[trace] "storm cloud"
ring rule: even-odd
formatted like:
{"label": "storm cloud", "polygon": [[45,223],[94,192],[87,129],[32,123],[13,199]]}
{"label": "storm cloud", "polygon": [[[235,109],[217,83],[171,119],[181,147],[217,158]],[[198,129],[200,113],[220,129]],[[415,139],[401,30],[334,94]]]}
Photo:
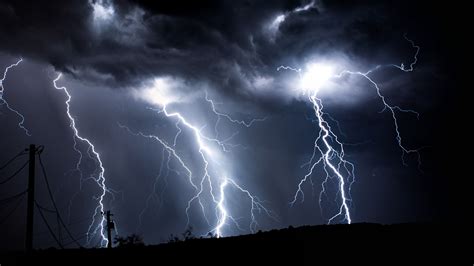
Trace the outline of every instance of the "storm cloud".
{"label": "storm cloud", "polygon": [[[342,56],[362,67],[369,68],[377,64],[389,62],[405,62],[410,60],[413,52],[402,37],[406,33],[422,42],[424,38],[432,38],[431,33],[421,33],[424,27],[418,20],[420,6],[412,4],[408,9],[403,5],[366,1],[354,3],[325,1],[308,2],[292,1],[186,1],[103,1],[46,1],[7,1],[1,6],[0,30],[5,37],[0,46],[3,51],[20,56],[33,58],[53,65],[57,70],[71,74],[78,79],[96,82],[105,87],[120,88],[139,86],[144,80],[159,76],[172,75],[192,81],[207,81],[217,90],[241,96],[252,97],[256,95],[265,96],[261,91],[262,87],[279,87],[280,81],[274,79],[276,68],[280,65],[303,67],[309,57],[315,58],[336,55]],[[308,9],[293,12],[307,4]],[[279,16],[286,17],[282,22],[277,21]]]}

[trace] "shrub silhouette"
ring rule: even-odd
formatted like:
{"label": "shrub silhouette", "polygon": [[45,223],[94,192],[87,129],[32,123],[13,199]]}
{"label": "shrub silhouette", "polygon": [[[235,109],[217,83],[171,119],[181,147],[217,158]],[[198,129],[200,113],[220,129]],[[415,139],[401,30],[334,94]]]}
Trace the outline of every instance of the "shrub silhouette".
{"label": "shrub silhouette", "polygon": [[183,235],[182,233],[183,239],[184,241],[192,239],[193,239],[197,238],[193,235],[193,229],[190,225],[184,232]]}
{"label": "shrub silhouette", "polygon": [[186,241],[198,238],[192,233],[193,229],[190,225],[182,234],[182,239],[179,237],[172,234],[170,235],[169,240],[170,243],[185,241]]}
{"label": "shrub silhouette", "polygon": [[115,237],[115,244],[116,244],[118,248],[125,248],[140,247],[144,246],[143,238],[140,236],[136,234],[133,234],[126,237],[121,237],[119,236]]}

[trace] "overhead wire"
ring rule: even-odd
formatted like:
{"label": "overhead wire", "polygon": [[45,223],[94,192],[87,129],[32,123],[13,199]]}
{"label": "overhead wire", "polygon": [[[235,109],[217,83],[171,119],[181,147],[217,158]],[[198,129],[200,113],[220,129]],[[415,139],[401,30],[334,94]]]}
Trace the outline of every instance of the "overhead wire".
{"label": "overhead wire", "polygon": [[39,212],[41,217],[49,231],[51,235],[60,248],[62,249],[64,248],[60,241],[59,241],[57,237],[54,233],[51,227],[47,221],[46,217],[44,216],[43,211],[39,206],[39,205],[35,200],[35,204]]}
{"label": "overhead wire", "polygon": [[0,170],[3,170],[4,169],[11,163],[21,156],[26,155],[26,154],[25,150],[20,151],[17,155],[16,155],[6,162],[4,165],[0,166]]}
{"label": "overhead wire", "polygon": [[44,146],[40,146],[39,148],[38,146],[38,157],[44,179],[47,187],[48,193],[52,202],[54,208],[56,212],[57,216],[58,219],[63,226],[66,232],[73,241],[80,247],[82,247],[82,245],[74,238],[60,215],[60,214],[53,196],[49,183],[46,170],[43,163],[41,158],[41,154],[44,148]]}
{"label": "overhead wire", "polygon": [[11,180],[16,176],[29,164],[29,160],[23,164],[20,168],[7,178],[1,181],[0,180],[0,185],[2,185],[10,181]]}
{"label": "overhead wire", "polygon": [[0,220],[0,224],[2,224],[17,210],[23,201],[24,197],[24,194],[22,194],[22,196],[13,209],[4,217]]}
{"label": "overhead wire", "polygon": [[2,204],[10,202],[10,201],[23,195],[26,193],[27,193],[28,190],[25,190],[17,194],[1,199],[0,200],[0,204]]}

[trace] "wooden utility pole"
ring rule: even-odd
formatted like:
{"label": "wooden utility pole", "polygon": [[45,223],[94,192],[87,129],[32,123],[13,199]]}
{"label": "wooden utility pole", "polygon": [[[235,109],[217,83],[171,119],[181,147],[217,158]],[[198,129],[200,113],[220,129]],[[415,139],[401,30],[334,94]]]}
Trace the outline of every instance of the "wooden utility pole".
{"label": "wooden utility pole", "polygon": [[34,208],[34,204],[35,198],[34,194],[35,190],[35,162],[36,148],[35,144],[30,144],[29,149],[29,170],[27,196],[27,217],[26,238],[25,247],[27,251],[31,251],[33,247],[33,230]]}
{"label": "wooden utility pole", "polygon": [[112,248],[112,229],[114,229],[115,225],[113,221],[111,220],[111,216],[113,216],[110,211],[106,211],[106,217],[107,233],[107,237],[108,241],[107,248]]}

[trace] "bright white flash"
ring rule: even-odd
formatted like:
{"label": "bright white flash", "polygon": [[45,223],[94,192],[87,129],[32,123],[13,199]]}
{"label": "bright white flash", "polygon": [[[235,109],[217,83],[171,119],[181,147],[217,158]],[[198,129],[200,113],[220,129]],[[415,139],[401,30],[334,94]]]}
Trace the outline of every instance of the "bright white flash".
{"label": "bright white flash", "polygon": [[115,12],[113,5],[102,0],[91,0],[93,1],[89,1],[93,9],[93,15],[94,21],[105,21],[109,20],[114,16]]}
{"label": "bright white flash", "polygon": [[302,75],[300,81],[300,88],[306,91],[313,90],[318,90],[330,79],[334,76],[334,71],[333,67],[327,64],[319,63],[312,63],[307,66],[305,71]]}
{"label": "bright white flash", "polygon": [[150,103],[154,105],[162,107],[172,103],[175,103],[181,100],[181,98],[175,90],[181,85],[181,81],[179,80],[168,77],[160,77],[154,79],[149,86],[143,89],[137,90],[133,92],[133,96],[138,99],[140,99]]}

